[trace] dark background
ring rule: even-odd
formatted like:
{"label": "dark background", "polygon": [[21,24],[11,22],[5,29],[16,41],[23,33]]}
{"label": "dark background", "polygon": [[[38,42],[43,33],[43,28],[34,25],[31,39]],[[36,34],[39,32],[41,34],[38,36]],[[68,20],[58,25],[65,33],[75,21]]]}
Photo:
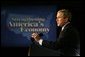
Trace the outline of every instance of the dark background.
{"label": "dark background", "polygon": [[[19,6],[23,6],[24,4],[24,6],[35,5],[53,5],[54,4],[58,6],[57,11],[60,9],[64,9],[62,8],[69,9],[72,13],[72,21],[71,21],[74,27],[77,28],[78,32],[79,31],[80,36],[80,40],[84,40],[81,38],[85,38],[82,36],[84,35],[83,28],[83,24],[84,26],[83,22],[84,18],[83,19],[84,15],[83,9],[84,11],[83,6],[83,1],[82,0],[78,1],[79,0],[74,1],[70,0],[71,1],[60,1],[56,0],[58,1],[54,0],[49,0],[44,1],[42,0],[38,1],[36,0],[37,1],[33,0],[28,1],[30,0],[26,1],[19,1],[21,0],[17,1],[7,1],[9,0],[5,1],[4,0],[2,1],[1,2],[1,6],[15,6],[15,5]],[[1,47],[1,56],[27,56],[28,54],[29,47],[11,47],[9,48]],[[60,29],[60,28],[59,27],[59,29]],[[81,42],[81,44],[82,44],[82,43]]]}

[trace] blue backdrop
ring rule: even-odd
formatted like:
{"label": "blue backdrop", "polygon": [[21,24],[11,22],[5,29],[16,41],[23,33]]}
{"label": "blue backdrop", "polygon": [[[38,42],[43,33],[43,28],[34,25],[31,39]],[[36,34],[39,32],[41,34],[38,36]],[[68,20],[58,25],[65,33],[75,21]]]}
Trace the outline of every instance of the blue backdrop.
{"label": "blue backdrop", "polygon": [[[31,28],[35,28],[39,29],[40,28],[44,28],[44,30],[42,29],[41,31],[37,31],[38,33],[43,33],[42,39],[43,38],[45,40],[51,41],[55,41],[57,36],[56,33],[56,27],[55,16],[56,8],[58,8],[54,5],[47,5],[35,6],[31,5],[33,6],[11,6],[3,7],[2,5],[1,10],[1,46],[8,47],[26,47],[30,46],[32,42],[31,43],[30,37],[31,39],[31,35],[33,32],[37,32],[36,31],[30,30],[29,29]],[[18,25],[17,27],[17,24],[14,23],[18,23],[20,23],[22,24],[21,27]],[[22,26],[22,28],[25,27],[27,29],[29,30],[24,30],[26,29],[21,30],[21,28]],[[26,26],[24,25],[22,23],[25,23],[27,24]],[[30,25],[28,26],[28,23],[32,25]]]}

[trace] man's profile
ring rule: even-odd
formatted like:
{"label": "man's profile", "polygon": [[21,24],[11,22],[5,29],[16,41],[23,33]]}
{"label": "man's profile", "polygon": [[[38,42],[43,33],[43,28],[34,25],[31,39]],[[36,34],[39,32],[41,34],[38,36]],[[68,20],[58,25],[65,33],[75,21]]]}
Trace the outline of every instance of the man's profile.
{"label": "man's profile", "polygon": [[57,51],[58,50],[60,50],[60,55],[65,56],[75,56],[76,54],[75,50],[76,50],[80,42],[79,41],[79,35],[77,31],[71,24],[71,14],[68,10],[64,9],[62,9],[58,11],[56,16],[56,20],[57,26],[63,27],[62,28],[58,38],[55,42],[50,42],[46,40],[44,40],[37,34],[39,33],[34,33],[32,34],[32,38],[35,38],[33,39],[41,45],[45,47],[53,49]]}

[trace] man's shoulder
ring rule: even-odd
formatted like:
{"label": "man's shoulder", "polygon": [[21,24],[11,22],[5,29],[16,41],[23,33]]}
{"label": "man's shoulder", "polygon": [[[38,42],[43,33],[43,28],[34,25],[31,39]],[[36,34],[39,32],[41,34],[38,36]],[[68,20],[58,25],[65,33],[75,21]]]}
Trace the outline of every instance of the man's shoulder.
{"label": "man's shoulder", "polygon": [[65,30],[76,30],[76,28],[74,26],[73,27],[71,23],[70,23],[66,25]]}
{"label": "man's shoulder", "polygon": [[70,33],[74,33],[72,34],[77,33],[78,33],[78,30],[73,26],[72,25],[70,22],[64,29],[63,32]]}

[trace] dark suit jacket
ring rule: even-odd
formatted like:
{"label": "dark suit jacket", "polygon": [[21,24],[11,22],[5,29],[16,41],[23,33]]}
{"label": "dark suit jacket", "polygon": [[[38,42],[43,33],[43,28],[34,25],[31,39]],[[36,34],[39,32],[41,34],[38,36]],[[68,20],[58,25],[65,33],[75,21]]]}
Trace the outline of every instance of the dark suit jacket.
{"label": "dark suit jacket", "polygon": [[48,48],[51,48],[56,50],[60,50],[60,55],[66,56],[70,56],[68,55],[73,56],[75,55],[75,50],[76,50],[79,43],[80,43],[79,40],[79,35],[76,29],[72,27],[72,25],[71,24],[67,24],[64,29],[65,30],[61,31],[59,37],[56,41],[57,42],[51,42],[44,40],[43,41],[42,45]]}

